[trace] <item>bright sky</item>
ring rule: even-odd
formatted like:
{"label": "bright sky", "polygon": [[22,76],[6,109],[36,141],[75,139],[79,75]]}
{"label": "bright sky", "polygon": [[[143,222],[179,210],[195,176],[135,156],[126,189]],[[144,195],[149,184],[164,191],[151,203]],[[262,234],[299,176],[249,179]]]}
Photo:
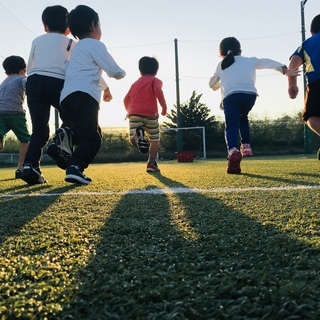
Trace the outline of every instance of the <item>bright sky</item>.
{"label": "bright sky", "polygon": [[[202,95],[201,102],[207,105],[218,119],[222,119],[224,113],[219,109],[220,92],[214,92],[208,86],[208,82],[220,60],[218,53],[218,46],[223,37],[234,36],[242,43],[242,55],[263,58],[270,58],[288,65],[289,57],[301,43],[301,23],[300,0],[269,0],[265,1],[249,0],[200,0],[196,1],[186,0],[104,0],[92,0],[85,2],[70,0],[56,2],[45,0],[0,0],[0,56],[1,60],[10,55],[20,55],[27,61],[32,40],[36,37],[44,33],[41,18],[42,12],[47,5],[62,4],[70,11],[79,4],[86,4],[92,7],[99,15],[103,34],[101,39],[119,65],[128,73],[123,80],[116,80],[105,77],[115,99],[108,103],[101,102],[100,119],[101,126],[126,127],[125,112],[123,104],[123,98],[134,81],[139,77],[138,60],[143,56],[147,55],[156,57],[161,65],[157,76],[163,81],[163,87],[169,110],[176,104],[176,75],[174,39],[178,39],[178,47],[180,102],[183,103],[190,99],[193,91]],[[296,115],[303,107],[303,84],[301,76],[299,82],[300,92],[296,100],[290,100],[287,93],[287,78],[274,70],[262,70],[257,72],[257,87],[259,95],[251,115],[257,117],[277,118],[286,115]],[[308,0],[305,6],[306,39],[310,36],[310,23],[314,16],[320,13],[320,0]],[[0,82],[6,76],[1,73]],[[50,124],[54,126],[54,116]],[[160,122],[167,120],[161,116]]]}

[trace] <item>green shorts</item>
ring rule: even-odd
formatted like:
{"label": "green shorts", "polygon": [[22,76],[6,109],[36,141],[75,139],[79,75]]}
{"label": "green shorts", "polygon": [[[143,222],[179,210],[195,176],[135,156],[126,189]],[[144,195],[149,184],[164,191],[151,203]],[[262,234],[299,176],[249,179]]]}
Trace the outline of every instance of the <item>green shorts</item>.
{"label": "green shorts", "polygon": [[158,118],[153,118],[136,115],[130,115],[129,118],[129,122],[130,136],[131,138],[134,134],[137,127],[142,127],[144,130],[147,137],[148,137],[149,141],[159,141],[160,139],[159,127]]}
{"label": "green shorts", "polygon": [[26,118],[26,114],[0,114],[0,138],[2,142],[3,143],[6,136],[9,131],[12,130],[18,140],[22,143],[26,143],[30,141],[30,134],[28,130]]}

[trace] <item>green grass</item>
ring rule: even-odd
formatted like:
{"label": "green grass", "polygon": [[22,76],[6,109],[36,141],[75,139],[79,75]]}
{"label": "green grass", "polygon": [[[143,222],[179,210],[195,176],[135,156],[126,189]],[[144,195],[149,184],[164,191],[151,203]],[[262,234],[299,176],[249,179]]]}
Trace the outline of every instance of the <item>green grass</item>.
{"label": "green grass", "polygon": [[43,167],[43,173],[49,182],[45,185],[27,186],[23,181],[13,179],[14,168],[1,169],[0,190],[0,319],[212,319],[320,319],[320,202],[319,198],[320,162],[312,157],[292,156],[288,157],[255,157],[242,160],[242,175],[226,175],[226,160],[197,160],[193,163],[159,162],[161,174],[146,174],[145,163],[96,164],[89,167],[85,173],[94,180],[90,186],[74,186],[64,182],[64,171],[52,166]]}

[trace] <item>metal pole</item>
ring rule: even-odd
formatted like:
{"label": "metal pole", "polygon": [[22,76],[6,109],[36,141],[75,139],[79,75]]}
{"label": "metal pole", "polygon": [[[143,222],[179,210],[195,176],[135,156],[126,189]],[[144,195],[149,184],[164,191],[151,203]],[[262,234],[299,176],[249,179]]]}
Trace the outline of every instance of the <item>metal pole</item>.
{"label": "metal pole", "polygon": [[[312,132],[310,128],[305,124],[304,125],[304,136],[305,154],[309,154],[313,153],[313,149]],[[304,7],[307,1],[308,0],[304,0],[300,2],[301,16],[301,28],[302,42],[306,41],[305,40],[305,34],[306,30],[305,29],[305,22]],[[303,66],[303,76],[304,94],[304,98],[306,95],[307,87],[307,83],[305,74],[306,72],[306,67],[304,63]]]}
{"label": "metal pole", "polygon": [[206,142],[205,131],[205,127],[202,128],[203,132],[203,149],[204,159],[206,159]]}
{"label": "metal pole", "polygon": [[56,131],[59,127],[59,113],[57,109],[54,109],[55,117],[55,129]]}
{"label": "metal pole", "polygon": [[[181,127],[181,123],[180,104],[180,97],[179,80],[179,76],[178,57],[178,43],[177,45],[178,40],[176,39],[174,40],[175,46],[175,59],[176,79],[176,96],[177,116],[177,128],[179,128]],[[177,152],[181,152],[182,150],[182,135],[181,137],[182,132],[179,130],[177,130]]]}

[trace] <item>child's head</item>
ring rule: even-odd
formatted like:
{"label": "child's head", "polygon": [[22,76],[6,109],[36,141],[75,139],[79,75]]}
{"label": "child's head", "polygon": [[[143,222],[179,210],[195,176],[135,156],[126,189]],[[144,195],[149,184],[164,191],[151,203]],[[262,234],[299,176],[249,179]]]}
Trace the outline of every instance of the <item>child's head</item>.
{"label": "child's head", "polygon": [[[79,5],[74,9],[72,10],[68,16],[68,22],[69,28],[73,36],[77,39],[82,39],[86,37],[91,37],[90,34],[93,30],[98,29],[100,30],[100,25],[98,13],[91,8],[87,6],[83,5]],[[101,30],[100,32],[100,38],[101,36]]]}
{"label": "child's head", "polygon": [[224,58],[222,62],[221,61],[221,66],[222,70],[226,69],[227,68],[233,64],[235,60],[234,57],[236,55],[240,55],[241,53],[241,46],[239,41],[234,37],[228,37],[221,40],[219,48],[220,56]]}
{"label": "child's head", "polygon": [[61,33],[63,34],[67,32],[68,27],[67,22],[68,10],[62,6],[58,5],[53,5],[55,6],[50,6],[45,8],[42,14],[42,21],[46,32],[54,32]]}
{"label": "child's head", "polygon": [[310,30],[311,34],[315,34],[319,32],[320,32],[320,15],[318,15],[314,17],[311,23]]}
{"label": "child's head", "polygon": [[25,71],[26,67],[26,64],[23,58],[19,56],[9,56],[4,60],[2,65],[4,69],[6,74],[9,75],[16,74],[20,74],[21,71]]}
{"label": "child's head", "polygon": [[159,67],[159,64],[157,60],[153,57],[143,56],[139,61],[139,68],[141,75],[156,75],[158,71]]}

